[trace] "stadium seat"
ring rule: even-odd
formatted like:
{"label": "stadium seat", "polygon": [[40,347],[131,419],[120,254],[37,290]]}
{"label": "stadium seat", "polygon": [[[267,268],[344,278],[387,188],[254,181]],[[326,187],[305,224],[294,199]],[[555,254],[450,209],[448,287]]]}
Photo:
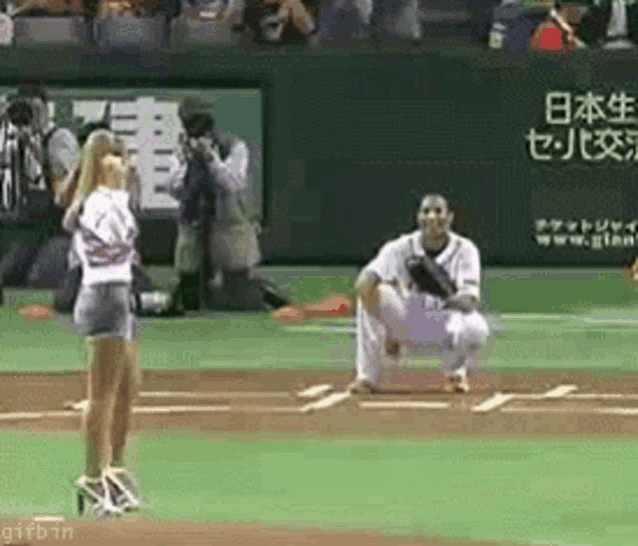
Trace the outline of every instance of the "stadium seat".
{"label": "stadium seat", "polygon": [[114,50],[154,51],[162,49],[168,46],[168,40],[167,31],[168,27],[166,15],[161,15],[138,17],[131,15],[117,15],[109,14],[104,16],[100,15],[93,20],[93,39],[95,45],[102,54]]}
{"label": "stadium seat", "polygon": [[178,51],[188,47],[200,44],[223,47],[233,47],[238,45],[241,39],[241,34],[232,30],[235,25],[241,23],[244,1],[238,1],[234,5],[229,17],[223,21],[216,20],[200,9],[185,9],[182,14],[171,22],[171,49]]}
{"label": "stadium seat", "polygon": [[15,46],[19,48],[30,47],[76,45],[81,46],[85,45],[88,37],[88,27],[83,17],[79,16],[71,17],[40,17],[25,16],[14,18],[14,34]]}
{"label": "stadium seat", "polygon": [[334,0],[321,8],[319,19],[319,29],[312,42],[316,46],[343,46],[369,37],[369,29],[372,6],[371,0]]}
{"label": "stadium seat", "polygon": [[389,42],[408,39],[412,41],[419,41],[422,37],[423,33],[419,2],[418,0],[375,0],[373,3],[372,17],[371,21],[373,34],[380,42]]}

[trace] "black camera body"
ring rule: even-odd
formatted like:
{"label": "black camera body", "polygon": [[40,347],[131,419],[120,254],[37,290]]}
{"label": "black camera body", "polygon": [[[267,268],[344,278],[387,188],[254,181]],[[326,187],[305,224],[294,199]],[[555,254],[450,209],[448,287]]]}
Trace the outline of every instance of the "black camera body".
{"label": "black camera body", "polygon": [[0,115],[0,123],[3,137],[0,141],[0,191],[0,220],[21,223],[31,223],[49,219],[53,211],[53,201],[46,175],[45,165],[40,165],[43,174],[36,179],[30,179],[27,163],[28,148],[43,146],[42,154],[45,164],[47,152],[45,138],[36,139],[37,129],[35,125],[37,113],[29,98],[18,96],[8,97],[7,103]]}
{"label": "black camera body", "polygon": [[188,137],[196,139],[206,136],[213,132],[215,125],[215,121],[212,115],[207,113],[198,113],[187,116],[181,120],[185,131]]}
{"label": "black camera body", "polygon": [[9,120],[12,124],[19,128],[25,128],[31,125],[35,116],[34,110],[29,100],[19,97],[9,98],[9,106],[7,109],[6,113]]}

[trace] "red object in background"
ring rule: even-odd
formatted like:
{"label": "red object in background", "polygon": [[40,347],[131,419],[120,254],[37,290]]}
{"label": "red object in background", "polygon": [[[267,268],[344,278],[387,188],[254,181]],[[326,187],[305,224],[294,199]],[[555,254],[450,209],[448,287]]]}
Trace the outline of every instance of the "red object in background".
{"label": "red object in background", "polygon": [[550,21],[545,21],[534,33],[530,41],[531,48],[537,51],[549,54],[559,54],[568,55],[573,51],[573,47],[563,41],[563,31]]}
{"label": "red object in background", "polygon": [[18,309],[18,314],[27,322],[33,323],[34,322],[39,322],[49,320],[53,315],[53,308],[39,304],[31,304],[25,306]]}
{"label": "red object in background", "polygon": [[271,317],[277,321],[288,324],[298,324],[315,319],[332,319],[338,316],[345,317],[354,315],[354,309],[353,298],[345,294],[335,294],[324,299],[316,303],[302,304],[295,304],[280,308],[272,312]]}
{"label": "red object in background", "polygon": [[562,33],[560,29],[555,27],[547,27],[542,30],[540,38],[540,46],[542,49],[561,50],[563,49]]}

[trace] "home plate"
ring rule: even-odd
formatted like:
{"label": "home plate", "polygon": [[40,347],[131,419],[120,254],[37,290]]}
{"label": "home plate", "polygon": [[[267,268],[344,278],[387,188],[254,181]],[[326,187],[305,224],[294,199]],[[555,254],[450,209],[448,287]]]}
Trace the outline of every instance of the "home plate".
{"label": "home plate", "polygon": [[323,384],[310,387],[302,391],[297,393],[296,396],[300,398],[313,399],[326,394],[332,390],[333,386],[329,384]]}

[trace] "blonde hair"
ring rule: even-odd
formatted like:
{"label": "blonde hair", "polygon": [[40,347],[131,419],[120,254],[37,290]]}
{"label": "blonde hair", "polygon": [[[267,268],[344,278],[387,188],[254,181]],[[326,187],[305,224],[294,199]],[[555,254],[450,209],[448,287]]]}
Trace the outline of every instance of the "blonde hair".
{"label": "blonde hair", "polygon": [[66,212],[63,221],[64,230],[70,231],[74,230],[83,205],[98,186],[102,180],[101,161],[107,154],[115,152],[125,153],[125,147],[123,141],[107,130],[101,129],[91,133],[82,150],[79,166],[78,182],[69,207]]}

